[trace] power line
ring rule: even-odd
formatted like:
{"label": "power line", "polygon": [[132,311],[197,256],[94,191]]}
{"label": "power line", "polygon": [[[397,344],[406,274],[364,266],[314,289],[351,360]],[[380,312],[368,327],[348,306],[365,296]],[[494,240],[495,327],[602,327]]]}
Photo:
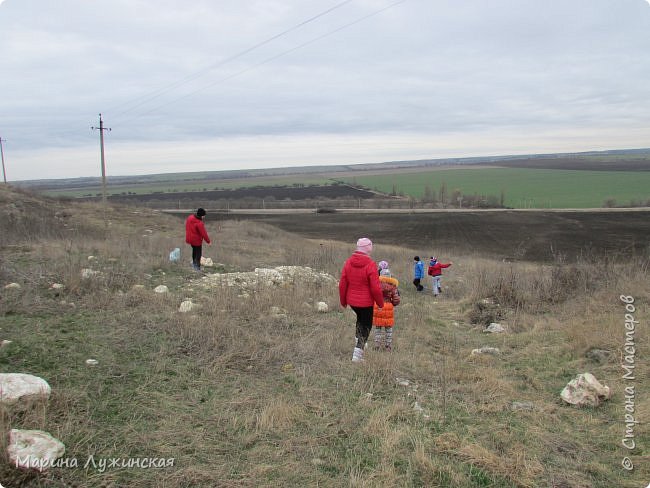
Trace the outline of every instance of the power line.
{"label": "power line", "polygon": [[220,79],[188,93],[157,106],[147,111],[136,115],[123,121],[122,124],[126,123],[156,111],[161,108],[172,104],[189,97],[199,92],[239,76],[260,66],[266,64],[325,38],[366,20],[400,4],[409,0],[399,0],[392,3],[387,6],[339,27],[322,35],[316,37],[281,53],[270,57],[247,68],[241,70],[233,74]]}
{"label": "power line", "polygon": [[[128,114],[137,108],[175,89],[203,76],[210,71],[214,69],[222,66],[247,54],[313,21],[353,1],[354,0],[346,0],[336,5],[285,30],[246,49],[225,59],[187,76],[167,86],[152,92],[148,95],[144,95],[140,101],[135,102],[137,99],[129,103],[135,103],[129,108],[117,114],[117,116]],[[116,106],[118,108],[125,104]]]}

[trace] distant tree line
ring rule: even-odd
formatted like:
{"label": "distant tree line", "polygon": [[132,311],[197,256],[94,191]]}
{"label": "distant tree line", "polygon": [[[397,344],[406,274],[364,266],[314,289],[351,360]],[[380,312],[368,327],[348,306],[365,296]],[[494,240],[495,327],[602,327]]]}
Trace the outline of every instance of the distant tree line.
{"label": "distant tree line", "polygon": [[622,204],[617,203],[616,199],[610,197],[610,198],[605,199],[602,206],[605,208],[625,208],[646,207],[650,207],[650,198],[645,200],[641,199],[632,199],[627,203],[620,203]]}

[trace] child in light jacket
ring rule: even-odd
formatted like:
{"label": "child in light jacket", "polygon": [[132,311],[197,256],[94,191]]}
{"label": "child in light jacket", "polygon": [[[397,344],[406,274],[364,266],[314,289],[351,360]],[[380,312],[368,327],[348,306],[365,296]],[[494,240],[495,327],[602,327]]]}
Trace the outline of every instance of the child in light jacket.
{"label": "child in light jacket", "polygon": [[382,261],[380,264],[379,277],[382,293],[384,300],[384,305],[380,310],[375,303],[373,317],[373,325],[375,328],[374,341],[376,350],[383,348],[388,351],[392,351],[393,328],[395,323],[394,312],[394,307],[398,306],[401,300],[398,288],[399,284],[398,280],[393,278],[386,262]]}
{"label": "child in light jacket", "polygon": [[428,275],[432,277],[432,287],[434,296],[437,296],[441,291],[441,283],[442,269],[450,267],[453,263],[451,262],[443,264],[438,261],[436,257],[431,257],[430,260],[428,270]]}

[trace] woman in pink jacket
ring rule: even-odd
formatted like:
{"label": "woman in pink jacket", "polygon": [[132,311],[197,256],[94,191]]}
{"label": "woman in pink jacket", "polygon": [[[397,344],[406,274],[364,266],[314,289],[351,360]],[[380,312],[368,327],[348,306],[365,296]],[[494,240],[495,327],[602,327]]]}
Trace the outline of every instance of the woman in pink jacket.
{"label": "woman in pink jacket", "polygon": [[356,342],[352,358],[353,363],[363,361],[364,348],[372,328],[373,312],[374,303],[381,309],[384,304],[382,292],[377,271],[377,264],[368,256],[372,251],[372,241],[367,238],[360,238],[357,242],[356,250],[345,263],[342,270],[339,286],[340,304],[344,309],[348,304],[353,309],[357,316],[356,327]]}

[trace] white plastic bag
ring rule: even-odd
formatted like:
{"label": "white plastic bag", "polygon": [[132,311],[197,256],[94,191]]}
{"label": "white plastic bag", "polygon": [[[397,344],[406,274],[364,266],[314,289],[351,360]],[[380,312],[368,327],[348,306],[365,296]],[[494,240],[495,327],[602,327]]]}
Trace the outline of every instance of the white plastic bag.
{"label": "white plastic bag", "polygon": [[176,262],[180,260],[181,255],[181,251],[180,248],[175,248],[174,250],[170,252],[169,256],[169,260],[172,262]]}

